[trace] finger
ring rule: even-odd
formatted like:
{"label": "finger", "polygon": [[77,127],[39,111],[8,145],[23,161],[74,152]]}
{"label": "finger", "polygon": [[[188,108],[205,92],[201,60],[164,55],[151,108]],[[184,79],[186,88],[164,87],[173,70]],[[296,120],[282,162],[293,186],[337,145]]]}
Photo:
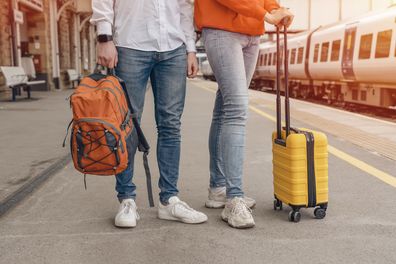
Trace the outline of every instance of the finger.
{"label": "finger", "polygon": [[199,67],[196,63],[194,66],[194,70],[193,73],[194,77],[196,77],[198,73],[199,69]]}
{"label": "finger", "polygon": [[192,70],[193,66],[190,62],[188,65],[188,76],[191,76],[193,72],[193,68]]}
{"label": "finger", "polygon": [[289,26],[291,26],[291,24],[292,24],[294,20],[294,16],[292,15],[289,21]]}
{"label": "finger", "polygon": [[104,67],[106,67],[106,62],[104,58],[102,56],[100,59],[100,64]]}
{"label": "finger", "polygon": [[108,58],[107,61],[107,66],[109,69],[113,69],[114,67],[114,59],[110,58]]}
{"label": "finger", "polygon": [[117,56],[114,56],[113,61],[113,68],[115,68],[117,64]]}
{"label": "finger", "polygon": [[191,75],[191,78],[195,78],[197,75],[198,69],[197,71],[197,67],[195,64],[193,67],[193,71]]}
{"label": "finger", "polygon": [[114,67],[117,67],[118,61],[118,54],[116,54],[114,60]]}

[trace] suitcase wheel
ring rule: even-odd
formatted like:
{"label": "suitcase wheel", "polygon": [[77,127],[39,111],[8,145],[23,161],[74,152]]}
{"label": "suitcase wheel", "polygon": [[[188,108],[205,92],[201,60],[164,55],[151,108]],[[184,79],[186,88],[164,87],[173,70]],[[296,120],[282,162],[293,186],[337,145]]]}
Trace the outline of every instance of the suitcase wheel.
{"label": "suitcase wheel", "polygon": [[274,207],[273,207],[275,211],[280,210],[284,209],[283,208],[283,204],[280,200],[276,199],[275,199],[273,203],[274,205]]}
{"label": "suitcase wheel", "polygon": [[317,207],[316,209],[315,207],[314,214],[316,219],[321,219],[325,218],[326,214],[326,210],[325,208]]}
{"label": "suitcase wheel", "polygon": [[288,214],[289,221],[297,223],[301,220],[301,213],[298,211],[290,211],[289,216]]}

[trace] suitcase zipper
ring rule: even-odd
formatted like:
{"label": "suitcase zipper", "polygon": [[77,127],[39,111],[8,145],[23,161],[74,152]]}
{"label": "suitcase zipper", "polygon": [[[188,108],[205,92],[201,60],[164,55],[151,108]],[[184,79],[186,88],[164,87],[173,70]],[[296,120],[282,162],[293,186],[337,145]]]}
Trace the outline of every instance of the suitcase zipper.
{"label": "suitcase zipper", "polygon": [[302,132],[305,134],[307,141],[307,161],[308,183],[308,207],[315,207],[316,205],[316,184],[315,167],[315,163],[314,142],[314,137],[312,133],[310,132]]}
{"label": "suitcase zipper", "polygon": [[291,132],[292,131],[298,134],[304,134],[306,138],[307,160],[307,171],[308,193],[308,207],[315,207],[317,202],[316,199],[316,185],[315,164],[315,156],[314,149],[315,143],[314,136],[312,132],[304,131],[294,128],[291,128]]}

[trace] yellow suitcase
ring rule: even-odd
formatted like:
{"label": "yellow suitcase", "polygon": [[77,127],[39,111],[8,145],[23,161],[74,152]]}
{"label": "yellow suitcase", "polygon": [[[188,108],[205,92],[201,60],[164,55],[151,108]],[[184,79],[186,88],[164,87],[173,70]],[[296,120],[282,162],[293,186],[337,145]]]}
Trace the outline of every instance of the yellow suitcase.
{"label": "yellow suitcase", "polygon": [[[326,212],[328,204],[328,152],[327,148],[328,144],[326,134],[305,129],[296,129],[290,127],[290,107],[288,85],[288,71],[287,30],[284,31],[284,47],[283,54],[281,54],[279,27],[277,30],[277,80],[276,84],[277,90],[277,131],[273,133],[272,137],[273,143],[273,172],[274,194],[275,198],[274,203],[274,210],[282,210],[283,204],[289,205],[292,209],[289,215],[289,221],[295,222],[299,222],[301,218],[300,208],[315,208],[314,214],[317,219],[322,219],[326,216]],[[285,56],[284,65],[286,127],[282,127],[281,120],[280,74],[281,70],[281,56]]]}

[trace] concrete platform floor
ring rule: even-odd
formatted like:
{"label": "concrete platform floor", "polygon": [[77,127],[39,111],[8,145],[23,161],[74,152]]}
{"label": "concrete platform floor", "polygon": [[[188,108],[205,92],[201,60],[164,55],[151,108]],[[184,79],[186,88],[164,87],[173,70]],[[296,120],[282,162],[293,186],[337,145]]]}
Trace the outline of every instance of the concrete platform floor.
{"label": "concrete platform floor", "polygon": [[70,107],[65,99],[72,93],[72,89],[63,91],[41,92],[33,91],[31,101],[19,96],[17,102],[3,101],[0,102],[0,118],[1,122],[0,129],[0,203],[25,184],[35,179],[48,167],[56,162],[67,154],[69,150],[60,147],[66,132],[66,128],[71,119]]}
{"label": "concrete platform floor", "polygon": [[[220,210],[211,210],[203,207],[207,194],[208,178],[208,161],[207,140],[214,98],[213,83],[201,81],[190,81],[183,123],[183,142],[180,185],[180,197],[192,206],[205,212],[209,217],[209,221],[201,225],[188,225],[156,219],[156,209],[147,207],[144,176],[141,157],[137,157],[135,178],[138,186],[138,205],[142,220],[135,229],[118,229],[113,226],[113,219],[118,206],[114,190],[114,179],[110,177],[96,178],[88,176],[88,190],[84,191],[83,178],[69,165],[16,208],[0,219],[0,263],[301,263],[396,263],[396,223],[396,189],[372,171],[334,155],[330,155],[330,201],[328,215],[324,220],[313,219],[312,210],[302,210],[303,218],[299,224],[287,222],[288,207],[281,212],[273,212],[271,149],[270,135],[275,126],[270,119],[273,114],[273,104],[253,105],[268,117],[253,110],[249,118],[244,185],[247,195],[255,198],[258,203],[254,211],[256,227],[249,230],[236,230],[228,227],[220,218]],[[330,143],[332,147],[349,155],[359,161],[395,179],[395,161],[384,157],[335,135],[329,134]],[[156,132],[153,121],[152,96],[150,91],[143,121],[146,134],[154,149]],[[158,178],[158,171],[155,165],[155,152],[153,148],[150,161],[155,183]],[[293,123],[300,127],[316,127],[293,118]],[[271,100],[271,95],[265,99]]]}

